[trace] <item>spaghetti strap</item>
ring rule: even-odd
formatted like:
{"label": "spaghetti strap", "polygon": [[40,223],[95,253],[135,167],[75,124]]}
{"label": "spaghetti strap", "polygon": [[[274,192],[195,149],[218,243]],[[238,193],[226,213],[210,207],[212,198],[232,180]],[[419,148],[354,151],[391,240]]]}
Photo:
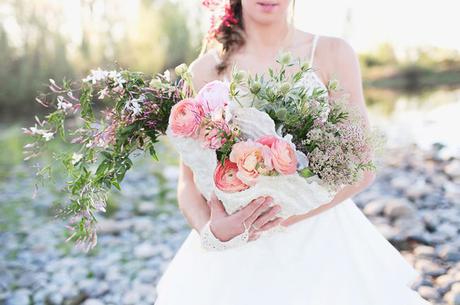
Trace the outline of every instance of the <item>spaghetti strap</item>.
{"label": "spaghetti strap", "polygon": [[317,44],[317,43],[319,36],[320,35],[315,34],[314,39],[313,37],[313,42],[311,50],[309,64],[311,68],[313,65],[314,56]]}

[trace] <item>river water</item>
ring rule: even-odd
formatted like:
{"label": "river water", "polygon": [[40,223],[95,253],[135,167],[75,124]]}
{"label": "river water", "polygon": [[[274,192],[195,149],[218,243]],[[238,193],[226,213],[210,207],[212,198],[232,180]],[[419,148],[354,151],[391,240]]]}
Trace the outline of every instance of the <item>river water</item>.
{"label": "river water", "polygon": [[453,89],[440,89],[428,91],[410,95],[404,94],[399,94],[393,91],[378,90],[366,89],[366,98],[371,124],[380,128],[384,131],[388,139],[386,145],[395,146],[403,146],[414,143],[423,148],[428,149],[432,144],[437,143],[444,145],[446,154],[456,155],[460,155],[460,88]]}

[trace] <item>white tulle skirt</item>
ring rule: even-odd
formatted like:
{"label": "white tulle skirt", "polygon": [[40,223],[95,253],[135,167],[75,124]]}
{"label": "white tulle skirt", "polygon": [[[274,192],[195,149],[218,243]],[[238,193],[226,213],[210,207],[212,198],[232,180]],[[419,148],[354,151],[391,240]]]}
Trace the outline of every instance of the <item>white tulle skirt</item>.
{"label": "white tulle skirt", "polygon": [[322,213],[289,226],[286,231],[253,241],[243,246],[219,252],[207,252],[201,248],[198,232],[192,230],[165,271],[156,288],[158,296],[155,305],[421,305],[431,304],[410,288],[418,273],[365,216],[352,200],[347,200]]}

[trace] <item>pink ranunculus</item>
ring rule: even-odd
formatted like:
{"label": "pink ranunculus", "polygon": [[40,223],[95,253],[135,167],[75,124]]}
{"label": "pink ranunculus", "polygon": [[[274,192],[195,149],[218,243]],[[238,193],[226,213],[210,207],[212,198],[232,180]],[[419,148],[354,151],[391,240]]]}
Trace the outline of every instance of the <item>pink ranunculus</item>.
{"label": "pink ranunculus", "polygon": [[215,80],[208,83],[201,88],[198,93],[196,97],[197,102],[201,104],[203,108],[205,114],[212,113],[222,108],[227,105],[230,99],[229,92],[229,85],[219,80]]}
{"label": "pink ranunculus", "polygon": [[237,143],[232,146],[232,150],[229,156],[230,161],[235,162],[238,167],[237,175],[242,181],[250,185],[254,185],[257,181],[258,176],[261,174],[268,174],[272,168],[271,155],[270,149],[266,146],[248,139],[247,141]]}
{"label": "pink ranunculus", "polygon": [[204,115],[202,107],[195,100],[191,98],[186,99],[182,100],[176,104],[171,108],[171,113],[169,119],[169,123],[174,134],[180,136],[193,137],[197,137],[197,129],[199,128],[202,119]]}
{"label": "pink ranunculus", "polygon": [[230,134],[230,129],[225,121],[212,121],[206,126],[201,128],[199,132],[199,138],[202,142],[205,147],[216,150],[222,146],[226,142],[227,138],[226,136]]}
{"label": "pink ranunculus", "polygon": [[258,143],[268,146],[270,148],[272,157],[271,161],[275,170],[281,174],[292,174],[296,172],[297,166],[297,157],[294,148],[285,140],[272,135],[268,135],[262,137],[257,140]]}
{"label": "pink ranunculus", "polygon": [[223,191],[230,192],[236,192],[244,190],[250,186],[240,180],[237,176],[238,168],[236,164],[225,158],[223,166],[219,161],[214,173],[214,179],[216,187]]}

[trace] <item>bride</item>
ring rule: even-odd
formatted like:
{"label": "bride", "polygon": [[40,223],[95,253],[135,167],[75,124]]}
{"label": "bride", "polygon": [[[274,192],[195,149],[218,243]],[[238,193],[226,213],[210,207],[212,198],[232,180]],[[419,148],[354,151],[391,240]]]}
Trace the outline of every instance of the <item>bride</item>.
{"label": "bride", "polygon": [[[419,274],[366,218],[350,198],[368,187],[374,179],[372,172],[366,172],[361,181],[338,192],[332,200],[305,214],[282,218],[277,216],[281,208],[271,197],[258,197],[230,216],[214,194],[207,198],[203,195],[191,169],[181,160],[177,194],[180,209],[192,228],[190,233],[165,271],[157,286],[157,305],[359,305],[418,305],[430,304],[409,287]],[[221,47],[221,52],[214,48],[201,54],[190,66],[196,91],[212,80],[229,80],[232,65],[250,72],[260,74],[275,66],[275,57],[281,50],[291,52],[292,56],[308,60],[313,69],[307,83],[310,87],[323,86],[332,78],[338,80],[343,90],[362,112],[368,126],[359,62],[353,48],[342,38],[314,35],[295,28],[289,16],[289,6],[294,7],[294,0],[231,0],[225,16],[212,34]],[[276,226],[283,232],[267,235],[262,234]],[[205,244],[222,251],[209,251]]]}

